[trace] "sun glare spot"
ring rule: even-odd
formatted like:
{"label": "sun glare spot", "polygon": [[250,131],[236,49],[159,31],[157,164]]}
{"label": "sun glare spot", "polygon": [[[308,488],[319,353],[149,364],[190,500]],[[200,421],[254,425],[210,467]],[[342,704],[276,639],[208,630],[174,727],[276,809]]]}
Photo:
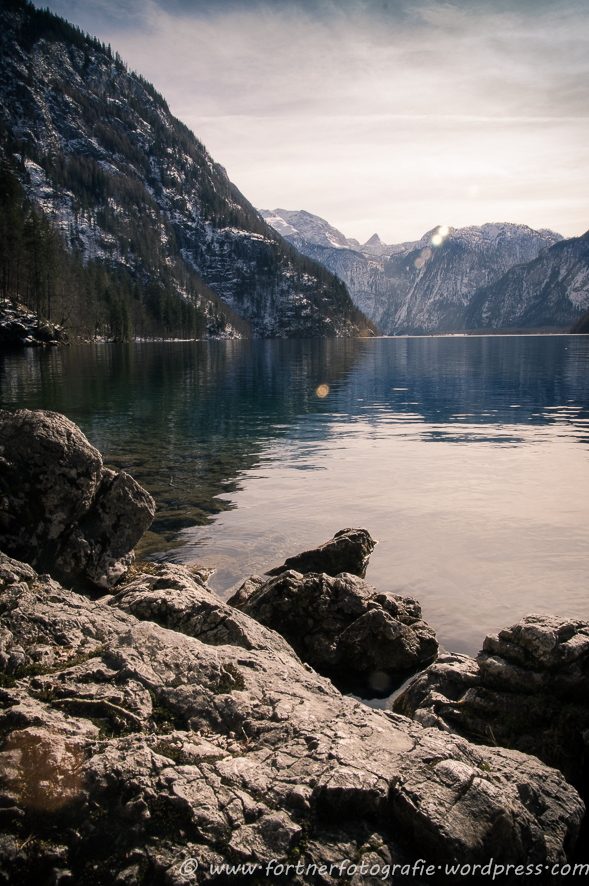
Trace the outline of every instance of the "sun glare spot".
{"label": "sun glare spot", "polygon": [[437,246],[441,245],[443,241],[443,238],[440,234],[436,233],[436,234],[432,236],[431,241],[432,245]]}
{"label": "sun glare spot", "polygon": [[449,231],[449,227],[444,225],[445,226],[440,226],[438,229],[438,234],[443,238],[444,238],[448,235]]}
{"label": "sun glare spot", "polygon": [[316,390],[317,397],[321,398],[325,398],[329,393],[329,386],[326,384],[320,384]]}

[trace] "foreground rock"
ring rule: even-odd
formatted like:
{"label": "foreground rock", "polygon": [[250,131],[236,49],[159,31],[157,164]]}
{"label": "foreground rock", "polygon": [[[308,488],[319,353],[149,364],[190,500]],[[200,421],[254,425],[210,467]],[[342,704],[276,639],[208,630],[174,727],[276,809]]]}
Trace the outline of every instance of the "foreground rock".
{"label": "foreground rock", "polygon": [[288,558],[283,565],[270,570],[265,574],[273,576],[281,575],[289,570],[293,570],[302,573],[323,573],[335,577],[344,571],[361,577],[365,576],[369,558],[376,544],[366,529],[349,528],[338,531],[333,538],[319,547]]}
{"label": "foreground rock", "polygon": [[131,581],[125,582],[112,597],[104,598],[105,603],[133,615],[140,620],[146,620],[196,638],[209,645],[231,645],[251,649],[265,650],[295,656],[294,651],[280,634],[267,628],[223,602],[205,583],[196,571],[181,565],[166,563],[160,565],[142,564],[151,571],[138,572]]}
{"label": "foreground rock", "polygon": [[515,625],[485,639],[482,652],[474,660],[462,655],[444,655],[414,680],[395,703],[395,710],[413,718],[425,726],[433,726],[493,745],[497,744],[534,754],[548,764],[559,768],[571,782],[586,792],[589,769],[589,622],[544,615],[529,615]]}
{"label": "foreground rock", "polygon": [[[543,866],[563,862],[574,841],[584,809],[575,790],[556,771],[517,751],[473,746],[460,738],[422,727],[401,716],[373,710],[339,694],[328,681],[305,669],[289,650],[245,648],[249,644],[213,646],[119,610],[113,597],[94,603],[33,572],[30,567],[0,555],[0,609],[3,615],[0,731],[5,738],[2,750],[0,869],[4,883],[168,884],[240,881],[211,873],[211,865],[252,863],[268,883],[267,863],[292,865],[285,883],[340,883],[339,865],[366,864],[353,883],[376,884],[391,876],[392,865],[404,866],[410,883],[432,882],[412,875],[408,866],[423,857],[433,865],[488,863]],[[167,575],[170,597],[184,593],[189,579]],[[198,859],[198,873],[190,875],[187,859]],[[326,865],[320,875],[309,866]],[[227,606],[227,620],[237,618]]]}
{"label": "foreground rock", "polygon": [[153,519],[155,505],[150,495],[129,475],[104,468],[100,454],[87,440],[78,427],[62,415],[51,412],[20,410],[13,413],[0,410],[0,548],[7,553],[30,563],[36,568],[67,581],[88,580],[99,587],[110,588],[119,580],[134,559],[133,549]]}
{"label": "foreground rock", "polygon": [[335,578],[325,574],[302,575],[291,570],[265,582],[254,577],[244,584],[229,601],[231,605],[281,634],[302,659],[324,674],[349,678],[363,678],[376,692],[390,688],[387,677],[427,663],[435,657],[438,647],[434,631],[422,620],[420,606],[413,598],[400,596],[389,592],[379,592],[361,578],[343,572]]}

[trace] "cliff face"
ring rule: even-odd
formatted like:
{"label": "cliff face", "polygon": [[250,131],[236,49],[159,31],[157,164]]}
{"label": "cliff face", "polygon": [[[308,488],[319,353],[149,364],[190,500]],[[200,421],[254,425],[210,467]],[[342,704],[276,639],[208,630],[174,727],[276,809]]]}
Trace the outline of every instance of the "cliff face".
{"label": "cliff face", "polygon": [[128,71],[118,55],[57,17],[19,0],[2,4],[0,94],[2,151],[17,171],[30,199],[49,215],[62,232],[70,249],[79,251],[85,261],[99,259],[145,285],[154,280],[217,318],[216,331],[223,335],[248,334],[247,326],[238,322],[241,317],[250,323],[254,335],[264,337],[356,335],[367,325],[339,280],[286,245],[243,197],[193,134],[171,115],[164,99],[141,77]]}
{"label": "cliff face", "polygon": [[466,314],[466,328],[492,327],[535,327],[553,325],[568,326],[576,321],[589,306],[589,231],[581,237],[561,241],[545,251],[534,261],[513,267],[497,282],[478,291]]}
{"label": "cliff face", "polygon": [[[356,304],[387,334],[425,333],[467,328],[466,313],[478,290],[496,282],[513,266],[535,260],[541,251],[561,241],[560,235],[547,230],[535,231],[526,226],[505,223],[463,228],[434,228],[417,241],[390,246],[384,245],[376,235],[363,245],[347,239],[321,219],[314,216],[312,224],[307,213],[278,210],[262,214],[290,242],[307,255],[319,261],[345,281]],[[571,304],[572,319],[568,321],[556,313],[546,326],[570,322],[576,315]]]}

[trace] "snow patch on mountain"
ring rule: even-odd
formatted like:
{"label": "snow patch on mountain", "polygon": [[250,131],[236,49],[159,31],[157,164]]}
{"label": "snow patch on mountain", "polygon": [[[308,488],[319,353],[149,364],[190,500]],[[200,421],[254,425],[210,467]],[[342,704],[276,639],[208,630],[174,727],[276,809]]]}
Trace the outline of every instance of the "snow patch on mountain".
{"label": "snow patch on mountain", "polygon": [[281,222],[289,226],[289,232],[281,234],[300,251],[325,265],[346,283],[354,301],[386,334],[414,334],[465,329],[466,311],[479,289],[495,283],[512,267],[535,260],[542,252],[562,240],[561,235],[546,229],[535,231],[527,226],[511,223],[492,223],[462,228],[439,226],[431,228],[418,240],[387,246],[376,233],[363,245],[348,239],[323,219],[302,211],[295,212],[278,209],[261,213],[277,231]]}

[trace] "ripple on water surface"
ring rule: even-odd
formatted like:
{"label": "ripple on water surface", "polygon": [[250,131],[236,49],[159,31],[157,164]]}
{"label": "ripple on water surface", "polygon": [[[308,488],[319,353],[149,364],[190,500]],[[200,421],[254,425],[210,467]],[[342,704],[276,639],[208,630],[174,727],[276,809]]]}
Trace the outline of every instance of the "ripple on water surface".
{"label": "ripple on water surface", "polygon": [[535,610],[589,617],[586,580],[589,460],[589,341],[584,337],[554,337],[427,338],[334,341],[153,343],[81,347],[0,357],[1,406],[55,409],[78,423],[109,464],[130,471],[157,499],[157,518],[139,549],[140,554],[166,554],[182,561],[197,560],[218,567],[211,583],[223,596],[243,576],[263,570],[306,547],[321,543],[344,526],[365,525],[378,541],[366,578],[376,586],[416,596],[445,648],[476,653],[485,635]]}

